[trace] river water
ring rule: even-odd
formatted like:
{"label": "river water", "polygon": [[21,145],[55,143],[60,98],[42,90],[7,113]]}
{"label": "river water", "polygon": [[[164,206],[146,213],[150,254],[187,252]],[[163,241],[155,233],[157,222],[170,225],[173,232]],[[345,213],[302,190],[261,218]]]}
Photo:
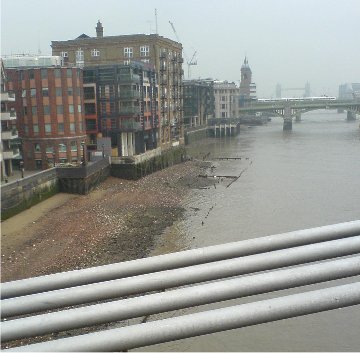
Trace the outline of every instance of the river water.
{"label": "river water", "polygon": [[[282,132],[282,119],[274,118],[266,125],[244,129],[238,137],[203,140],[191,146],[189,152],[195,158],[203,159],[206,154],[214,163],[213,175],[242,176],[228,187],[232,179],[217,178],[218,183],[209,189],[194,190],[186,201],[187,217],[176,226],[182,248],[195,248],[258,237],[273,234],[360,219],[360,136],[359,121],[347,122],[345,115],[330,111],[319,111],[304,114],[300,123],[293,123],[293,131]],[[269,323],[143,348],[140,350],[163,351],[358,351],[360,347],[360,306],[337,310]],[[194,308],[151,317],[148,321],[228,306],[351,282],[353,278],[288,290]],[[220,157],[241,157],[241,160],[216,160]]]}

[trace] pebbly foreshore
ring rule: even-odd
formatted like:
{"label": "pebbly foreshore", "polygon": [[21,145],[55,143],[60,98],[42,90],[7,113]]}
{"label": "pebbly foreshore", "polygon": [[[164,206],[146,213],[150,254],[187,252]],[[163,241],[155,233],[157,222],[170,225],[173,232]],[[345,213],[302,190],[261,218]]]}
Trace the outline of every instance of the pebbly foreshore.
{"label": "pebbly foreshore", "polygon": [[151,174],[137,181],[126,180],[110,177],[88,195],[78,195],[71,197],[62,204],[49,211],[44,213],[29,225],[12,230],[7,227],[5,221],[2,228],[1,278],[2,282],[59,272],[130,260],[148,256],[154,248],[158,239],[164,231],[182,217],[184,213],[183,199],[192,188],[201,188],[212,182],[199,176],[210,166],[209,162],[195,161],[188,161]]}

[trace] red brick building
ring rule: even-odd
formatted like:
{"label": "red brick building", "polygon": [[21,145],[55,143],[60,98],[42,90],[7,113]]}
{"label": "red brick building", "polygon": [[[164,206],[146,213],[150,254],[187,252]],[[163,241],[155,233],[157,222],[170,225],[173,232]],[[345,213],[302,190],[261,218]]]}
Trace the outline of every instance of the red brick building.
{"label": "red brick building", "polygon": [[86,141],[84,118],[83,88],[82,69],[74,67],[62,67],[62,60],[58,57],[19,57],[4,59],[4,63],[8,79],[9,90],[14,91],[16,98],[15,103],[17,115],[17,125],[22,142],[22,150],[25,170],[46,169],[57,163],[80,163],[86,150],[83,145]]}

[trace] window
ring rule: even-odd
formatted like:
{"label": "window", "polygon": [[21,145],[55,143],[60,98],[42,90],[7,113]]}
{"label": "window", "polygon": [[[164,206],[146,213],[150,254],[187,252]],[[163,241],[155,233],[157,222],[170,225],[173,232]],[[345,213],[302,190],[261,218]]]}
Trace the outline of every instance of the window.
{"label": "window", "polygon": [[39,125],[37,124],[33,124],[33,130],[34,134],[38,134],[39,132]]}
{"label": "window", "polygon": [[74,105],[70,104],[69,107],[69,111],[70,115],[72,113],[74,113]]}
{"label": "window", "polygon": [[91,55],[92,57],[96,57],[100,56],[100,51],[97,49],[92,49],[91,51]]}
{"label": "window", "polygon": [[44,97],[48,97],[49,95],[49,89],[47,87],[43,87],[42,90],[42,96]]}
{"label": "window", "polygon": [[26,91],[27,93],[26,89],[23,89],[22,92],[22,98],[26,98]]}
{"label": "window", "polygon": [[150,59],[141,59],[141,61],[145,63],[149,63],[150,61]]}
{"label": "window", "polygon": [[48,105],[44,105],[43,107],[44,111],[44,115],[50,115],[50,106]]}
{"label": "window", "polygon": [[29,79],[34,79],[34,71],[33,70],[29,70]]}
{"label": "window", "polygon": [[32,115],[35,116],[37,115],[37,108],[38,107],[34,106],[30,109],[32,110]]}
{"label": "window", "polygon": [[221,105],[222,109],[226,109],[226,104],[223,104]]}
{"label": "window", "polygon": [[60,54],[62,57],[67,58],[68,56],[68,52],[62,51]]}
{"label": "window", "polygon": [[76,141],[72,141],[71,144],[71,151],[77,151],[78,150],[77,146],[77,142]]}
{"label": "window", "polygon": [[55,78],[61,78],[61,69],[55,69],[54,72]]}
{"label": "window", "polygon": [[141,57],[145,57],[149,56],[149,46],[147,45],[143,46],[140,46],[140,55]]}
{"label": "window", "polygon": [[29,129],[28,125],[24,125],[24,133],[27,135],[29,133]]}
{"label": "window", "polygon": [[75,131],[75,123],[70,123],[70,132],[74,133]]}
{"label": "window", "polygon": [[68,68],[67,71],[67,78],[71,78],[72,76],[72,69]]}
{"label": "window", "polygon": [[37,160],[39,159],[35,160],[36,168],[37,170],[41,170],[42,168],[42,160]]}
{"label": "window", "polygon": [[82,67],[84,64],[84,51],[82,49],[78,49],[76,52],[76,63],[78,67]]}
{"label": "window", "polygon": [[94,99],[95,97],[95,91],[93,87],[84,87],[84,99]]}
{"label": "window", "polygon": [[62,96],[62,88],[60,87],[56,87],[56,96]]}
{"label": "window", "polygon": [[40,144],[39,143],[35,143],[34,146],[34,151],[37,152],[41,152]]}
{"label": "window", "polygon": [[59,144],[59,152],[66,152],[66,145],[64,144]]}
{"label": "window", "polygon": [[36,95],[36,89],[35,88],[31,88],[30,91],[30,95],[31,97],[35,97]]}
{"label": "window", "polygon": [[123,64],[125,65],[129,65],[130,64],[130,60],[124,60]]}
{"label": "window", "polygon": [[58,123],[58,132],[59,134],[63,134],[64,132],[64,123]]}
{"label": "window", "polygon": [[51,124],[50,123],[46,123],[45,126],[45,133],[47,134],[51,133]]}
{"label": "window", "polygon": [[46,79],[47,77],[47,69],[41,69],[40,71],[41,75],[41,79]]}
{"label": "window", "polygon": [[68,95],[68,96],[72,96],[73,94],[73,88],[72,87],[68,87],[67,91]]}
{"label": "window", "polygon": [[125,47],[124,50],[124,57],[131,58],[133,57],[133,48],[131,47]]}
{"label": "window", "polygon": [[57,114],[60,114],[58,115],[63,114],[63,105],[57,105]]}
{"label": "window", "polygon": [[78,108],[78,112],[81,113],[82,109],[81,110],[81,105],[79,103]]}
{"label": "window", "polygon": [[27,107],[24,107],[23,110],[24,117],[25,116],[27,115]]}
{"label": "window", "polygon": [[46,146],[46,153],[54,153],[54,147],[52,146]]}

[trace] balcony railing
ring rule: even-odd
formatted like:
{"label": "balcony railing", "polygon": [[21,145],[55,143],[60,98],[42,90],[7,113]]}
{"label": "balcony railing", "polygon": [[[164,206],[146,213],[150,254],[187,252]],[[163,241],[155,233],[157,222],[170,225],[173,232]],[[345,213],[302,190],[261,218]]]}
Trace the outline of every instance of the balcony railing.
{"label": "balcony railing", "polygon": [[121,115],[128,115],[133,114],[131,115],[140,114],[140,107],[121,107],[119,113]]}
{"label": "balcony railing", "polygon": [[12,110],[13,111],[5,112],[1,112],[1,120],[3,121],[12,120],[16,120],[16,112]]}
{"label": "balcony railing", "polygon": [[121,84],[136,83],[140,83],[140,76],[136,74],[120,74],[119,77],[119,83]]}
{"label": "balcony railing", "polygon": [[121,121],[120,122],[119,127],[121,131],[138,131],[142,130],[142,126],[140,122],[132,120],[123,120]]}
{"label": "balcony railing", "polygon": [[2,129],[1,134],[2,141],[3,140],[9,140],[13,139],[18,138],[18,131],[15,129]]}
{"label": "balcony railing", "polygon": [[12,148],[14,149],[4,150],[2,151],[3,159],[13,159],[19,156],[20,154],[20,152],[18,148]]}
{"label": "balcony railing", "polygon": [[132,91],[128,90],[130,91],[121,91],[120,94],[120,100],[124,100],[139,99],[140,97],[140,92],[136,91]]}
{"label": "balcony railing", "polygon": [[5,92],[1,92],[1,101],[3,102],[8,101],[8,102],[12,101],[11,102],[15,101],[15,94],[13,93]]}

